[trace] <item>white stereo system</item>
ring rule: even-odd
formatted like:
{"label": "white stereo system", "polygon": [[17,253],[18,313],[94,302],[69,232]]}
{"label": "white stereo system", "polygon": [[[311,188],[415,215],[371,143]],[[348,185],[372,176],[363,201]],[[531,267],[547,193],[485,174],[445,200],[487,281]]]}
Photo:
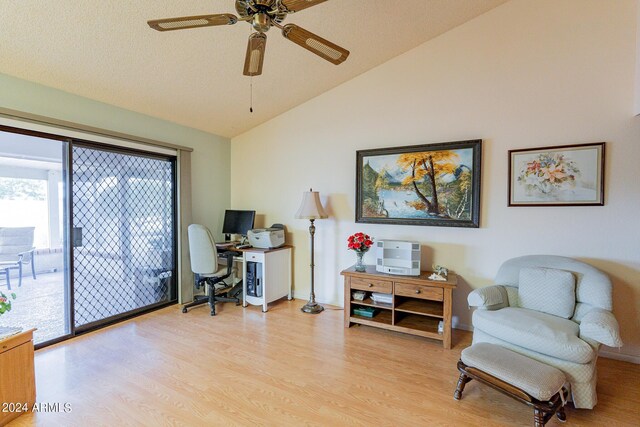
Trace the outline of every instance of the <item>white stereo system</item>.
{"label": "white stereo system", "polygon": [[421,248],[418,242],[391,240],[377,240],[377,250],[376,271],[390,274],[420,276],[420,271]]}

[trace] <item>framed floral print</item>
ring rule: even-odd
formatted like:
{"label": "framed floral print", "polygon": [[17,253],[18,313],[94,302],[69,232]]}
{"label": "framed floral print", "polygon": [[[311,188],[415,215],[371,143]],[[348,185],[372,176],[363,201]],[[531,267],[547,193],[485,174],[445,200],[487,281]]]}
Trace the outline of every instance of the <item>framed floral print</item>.
{"label": "framed floral print", "polygon": [[511,150],[509,152],[509,171],[508,206],[604,206],[604,182],[605,142],[596,143]]}

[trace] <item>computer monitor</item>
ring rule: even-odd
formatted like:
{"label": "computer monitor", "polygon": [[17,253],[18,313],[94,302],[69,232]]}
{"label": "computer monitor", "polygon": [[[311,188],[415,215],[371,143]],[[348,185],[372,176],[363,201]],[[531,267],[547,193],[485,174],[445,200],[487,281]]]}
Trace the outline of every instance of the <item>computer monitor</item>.
{"label": "computer monitor", "polygon": [[248,231],[254,227],[255,211],[251,210],[226,210],[225,212],[223,228],[222,232],[225,234],[225,240],[229,241],[231,238],[230,234],[239,234],[246,236]]}

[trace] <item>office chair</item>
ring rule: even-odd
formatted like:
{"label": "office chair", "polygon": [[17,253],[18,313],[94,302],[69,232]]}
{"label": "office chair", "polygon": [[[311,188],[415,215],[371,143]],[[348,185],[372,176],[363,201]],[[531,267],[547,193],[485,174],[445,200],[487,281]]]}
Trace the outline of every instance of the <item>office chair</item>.
{"label": "office chair", "polygon": [[181,311],[185,314],[189,308],[209,302],[211,312],[211,316],[215,316],[215,302],[235,302],[238,306],[240,303],[240,299],[231,297],[227,293],[234,288],[223,282],[232,274],[234,252],[227,252],[225,255],[227,259],[227,266],[226,271],[218,267],[218,255],[214,240],[210,232],[205,226],[198,224],[191,224],[188,228],[188,234],[191,268],[196,277],[195,284],[198,289],[202,286],[209,286],[208,296],[196,296],[193,302],[186,304]]}

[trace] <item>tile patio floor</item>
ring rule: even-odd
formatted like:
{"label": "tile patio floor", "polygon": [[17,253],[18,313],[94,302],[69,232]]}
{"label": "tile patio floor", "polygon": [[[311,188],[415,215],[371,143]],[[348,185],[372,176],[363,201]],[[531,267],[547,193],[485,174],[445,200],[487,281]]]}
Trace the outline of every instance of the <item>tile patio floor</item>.
{"label": "tile patio floor", "polygon": [[18,278],[11,278],[12,289],[8,291],[5,280],[0,280],[0,290],[7,295],[12,292],[18,297],[12,301],[12,310],[6,313],[0,317],[0,326],[18,326],[24,329],[37,328],[34,334],[34,343],[44,342],[68,333],[65,326],[65,319],[64,276],[62,272],[38,274],[35,281],[31,276],[29,271],[23,278],[21,287],[18,287]]}

